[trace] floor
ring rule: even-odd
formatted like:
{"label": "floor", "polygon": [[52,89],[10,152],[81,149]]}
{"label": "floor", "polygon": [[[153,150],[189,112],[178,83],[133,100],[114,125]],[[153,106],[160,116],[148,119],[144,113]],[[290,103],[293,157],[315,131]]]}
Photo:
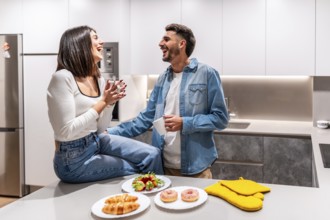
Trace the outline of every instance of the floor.
{"label": "floor", "polygon": [[[4,207],[6,205],[10,204],[10,203],[15,201],[20,198],[16,197],[10,197],[0,196],[0,208]],[[43,187],[39,186],[29,186],[29,189],[31,193]]]}
{"label": "floor", "polygon": [[5,197],[0,197],[0,208],[12,202],[13,202],[19,198]]}

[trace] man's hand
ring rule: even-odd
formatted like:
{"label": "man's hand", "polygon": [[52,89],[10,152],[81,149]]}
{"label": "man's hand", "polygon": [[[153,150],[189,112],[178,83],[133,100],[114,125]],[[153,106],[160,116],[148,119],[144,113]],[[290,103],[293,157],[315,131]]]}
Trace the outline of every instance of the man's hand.
{"label": "man's hand", "polygon": [[163,116],[165,123],[165,127],[167,131],[172,131],[170,132],[179,131],[183,128],[182,127],[183,121],[181,117],[174,115],[166,115],[164,116]]}

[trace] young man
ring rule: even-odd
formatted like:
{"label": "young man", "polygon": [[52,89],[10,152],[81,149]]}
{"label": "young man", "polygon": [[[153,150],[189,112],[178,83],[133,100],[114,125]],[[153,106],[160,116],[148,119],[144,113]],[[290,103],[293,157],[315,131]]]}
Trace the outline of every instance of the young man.
{"label": "young man", "polygon": [[165,174],[170,175],[180,175],[204,178],[212,178],[210,167],[217,157],[217,152],[214,141],[213,134],[214,130],[221,130],[227,127],[228,121],[228,115],[224,99],[223,91],[218,72],[210,66],[200,63],[195,58],[189,59],[194,49],[196,41],[191,29],[183,25],[177,24],[171,24],[165,27],[166,32],[159,44],[160,48],[164,54],[162,60],[171,64],[164,73],[160,75],[152,92],[146,109],[139,114],[134,120],[123,123],[116,127],[107,129],[110,134],[120,135],[128,137],[133,137],[141,134],[148,130],[153,124],[154,120],[163,117],[165,122],[166,134],[161,136],[154,128],[152,136],[152,144],[162,150]]}

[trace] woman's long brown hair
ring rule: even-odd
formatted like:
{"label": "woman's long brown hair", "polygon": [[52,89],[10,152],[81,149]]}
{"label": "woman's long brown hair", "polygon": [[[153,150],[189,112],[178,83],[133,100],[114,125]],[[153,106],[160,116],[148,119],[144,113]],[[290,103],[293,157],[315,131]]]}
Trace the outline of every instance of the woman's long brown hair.
{"label": "woman's long brown hair", "polygon": [[57,67],[56,71],[63,69],[66,69],[72,73],[76,77],[98,76],[99,78],[100,74],[98,67],[94,62],[92,51],[91,31],[97,32],[90,27],[86,26],[80,26],[69,29],[63,33],[60,41],[58,57],[57,58]]}

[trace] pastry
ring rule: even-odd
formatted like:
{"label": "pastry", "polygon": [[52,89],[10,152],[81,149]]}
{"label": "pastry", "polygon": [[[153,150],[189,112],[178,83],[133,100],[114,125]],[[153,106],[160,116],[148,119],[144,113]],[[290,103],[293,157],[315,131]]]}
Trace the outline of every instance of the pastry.
{"label": "pastry", "polygon": [[199,194],[198,190],[190,188],[189,189],[183,190],[181,193],[181,199],[186,202],[193,202],[198,200],[199,198]]}
{"label": "pastry", "polygon": [[103,212],[107,214],[120,215],[128,213],[133,211],[139,208],[140,206],[140,204],[135,202],[120,202],[116,203],[111,203],[105,204],[105,205],[102,210]]}
{"label": "pastry", "polygon": [[105,203],[109,204],[111,203],[128,202],[134,202],[138,200],[138,197],[137,196],[133,196],[126,193],[126,194],[117,195],[112,197],[110,197],[107,199],[106,199]]}
{"label": "pastry", "polygon": [[165,202],[166,203],[172,202],[176,201],[178,197],[178,193],[175,190],[171,189],[166,189],[168,190],[164,190],[160,193],[160,197],[161,201]]}

